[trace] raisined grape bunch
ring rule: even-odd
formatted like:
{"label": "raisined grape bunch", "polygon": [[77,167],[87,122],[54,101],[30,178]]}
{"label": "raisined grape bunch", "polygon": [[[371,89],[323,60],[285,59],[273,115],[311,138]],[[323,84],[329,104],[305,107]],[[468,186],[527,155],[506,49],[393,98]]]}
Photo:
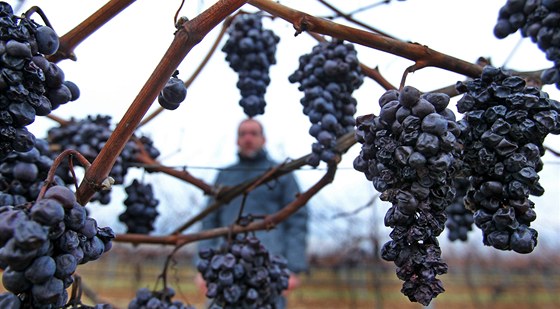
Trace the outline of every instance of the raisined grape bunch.
{"label": "raisined grape bunch", "polygon": [[275,53],[277,44],[280,38],[271,31],[263,28],[262,19],[262,15],[258,13],[253,14],[240,14],[236,16],[227,30],[229,37],[221,50],[226,54],[225,58],[229,65],[238,75],[238,81],[236,85],[240,91],[241,97],[239,104],[247,116],[252,117],[264,113],[266,102],[264,97],[268,86],[270,82],[269,71],[270,66],[276,63]]}
{"label": "raisined grape bunch", "polygon": [[164,108],[168,110],[176,110],[185,99],[187,94],[187,89],[183,81],[178,78],[179,71],[175,71],[175,72],[166,84],[158,96],[158,103]]}
{"label": "raisined grape bunch", "polygon": [[[98,259],[102,254],[111,248],[112,240],[115,236],[110,227],[99,228],[95,219],[87,217],[85,208],[77,202],[74,193],[65,186],[56,185],[47,189],[43,197],[29,207],[24,206],[0,206],[0,263],[3,267],[2,282],[5,289],[19,298],[24,308],[62,307],[68,301],[68,295],[66,290],[74,281],[72,276],[78,265]],[[12,296],[10,301],[16,302]]]}
{"label": "raisined grape bunch", "polygon": [[397,277],[404,281],[401,292],[412,301],[427,305],[444,290],[441,281],[437,276],[447,272],[447,264],[441,259],[441,250],[437,238],[443,231],[446,219],[445,209],[453,200],[455,193],[452,181],[459,165],[458,154],[460,149],[457,138],[461,133],[454,114],[448,107],[450,97],[441,93],[422,93],[414,87],[406,86],[401,90],[389,90],[380,97],[379,102],[382,109],[378,117],[372,114],[361,116],[356,119],[356,139],[362,146],[360,153],[354,160],[354,168],[364,173],[366,177],[381,194],[380,198],[393,204],[386,213],[384,224],[393,229],[390,235],[391,240],[385,243],[381,251],[382,259],[395,262]]}
{"label": "raisined grape bunch", "polygon": [[0,159],[12,151],[26,152],[32,149],[35,141],[34,135],[27,130],[26,126],[34,122],[36,116],[45,116],[62,104],[76,99],[79,95],[79,90],[75,84],[65,80],[64,72],[54,63],[44,57],[57,51],[59,44],[59,40],[54,30],[49,27],[40,25],[26,17],[14,17],[12,7],[7,2],[0,2],[0,127]]}
{"label": "raisined grape bunch", "polygon": [[482,230],[484,244],[502,250],[511,250],[521,253],[531,253],[537,244],[537,231],[530,227],[530,223],[536,219],[535,204],[529,199],[530,195],[541,196],[545,189],[540,185],[538,172],[544,167],[541,158],[545,151],[543,143],[547,134],[560,134],[560,103],[549,98],[548,94],[534,87],[526,87],[526,82],[520,77],[511,75],[502,69],[485,66],[480,78],[456,84],[458,92],[464,94],[457,104],[458,111],[464,114],[461,124],[464,148],[462,157],[470,171],[470,187],[465,198],[465,203],[474,213],[474,223]]}
{"label": "raisined grape bunch", "polygon": [[497,38],[503,38],[520,30],[522,36],[530,38],[545,54],[547,59],[554,63],[553,67],[545,70],[541,75],[541,79],[544,84],[556,84],[556,88],[560,88],[560,2],[556,0],[508,0],[500,10],[498,15],[498,19],[494,29],[494,33]]}
{"label": "raisined grape bunch", "polygon": [[256,237],[239,234],[229,243],[219,250],[204,248],[199,251],[199,260],[196,267],[206,282],[207,290],[206,296],[211,299],[213,303],[221,308],[274,308],[281,294],[288,286],[289,272],[287,268],[287,262],[283,257],[271,255]]}
{"label": "raisined grape bunch", "polygon": [[189,304],[185,305],[180,300],[172,301],[172,299],[175,295],[175,291],[171,287],[167,287],[159,291],[152,291],[147,288],[142,288],[138,289],[135,296],[128,305],[128,309],[142,309],[147,308],[170,309],[195,309],[195,307]]}

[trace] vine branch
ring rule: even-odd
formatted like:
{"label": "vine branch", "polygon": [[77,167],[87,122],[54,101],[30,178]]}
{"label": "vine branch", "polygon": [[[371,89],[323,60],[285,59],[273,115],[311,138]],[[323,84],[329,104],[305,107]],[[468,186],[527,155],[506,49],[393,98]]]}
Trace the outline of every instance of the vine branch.
{"label": "vine branch", "polygon": [[320,190],[333,181],[337,169],[336,165],[330,165],[326,173],[319,181],[306,191],[298,196],[296,199],[274,214],[268,215],[262,220],[252,222],[246,226],[242,226],[235,224],[229,227],[221,227],[190,234],[174,234],[166,236],[154,236],[139,234],[120,234],[112,241],[138,244],[144,243],[147,244],[155,244],[174,245],[179,247],[196,241],[228,235],[230,233],[240,233],[259,230],[266,230],[275,226],[290,216],[306,204],[310,198],[317,194]]}
{"label": "vine branch", "polygon": [[248,2],[252,5],[275,16],[277,16],[293,24],[296,30],[296,34],[305,31],[315,32],[335,37],[405,58],[416,62],[422,60],[426,62],[426,66],[431,66],[436,67],[471,77],[478,77],[482,72],[482,67],[471,63],[442,53],[431,49],[429,47],[415,43],[407,43],[377,34],[354,28],[342,25],[295,10],[270,0],[249,0]]}

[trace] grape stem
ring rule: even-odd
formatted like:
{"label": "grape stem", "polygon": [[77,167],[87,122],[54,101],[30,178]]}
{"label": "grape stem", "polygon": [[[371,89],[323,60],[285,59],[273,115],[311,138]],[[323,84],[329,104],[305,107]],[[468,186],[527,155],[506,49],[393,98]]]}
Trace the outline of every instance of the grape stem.
{"label": "grape stem", "polygon": [[40,14],[39,15],[45,24],[47,26],[54,30],[54,29],[51,24],[46,15],[42,10],[41,8],[37,6],[33,6],[24,13],[23,16],[25,18],[30,18],[30,16],[34,13]]}
{"label": "grape stem", "polygon": [[68,149],[61,152],[55,159],[53,163],[48,172],[47,177],[40,191],[36,200],[38,201],[42,199],[48,187],[53,183],[57,168],[59,167],[62,162],[67,156],[71,162],[73,157],[77,158],[80,164],[87,170],[91,165],[89,161],[79,152],[73,149]]}
{"label": "grape stem", "polygon": [[413,73],[418,70],[424,68],[428,66],[428,63],[425,61],[419,60],[413,65],[406,68],[401,79],[399,90],[402,90],[405,85],[406,81],[406,79],[409,73]]}
{"label": "grape stem", "polygon": [[184,5],[185,1],[186,0],[181,0],[181,3],[175,14],[174,19],[174,25],[178,26],[178,16],[180,11]]}
{"label": "grape stem", "polygon": [[316,194],[322,189],[333,181],[338,166],[334,164],[328,166],[327,172],[319,181],[306,191],[302,193],[293,201],[277,212],[266,216],[261,220],[252,222],[245,226],[234,224],[230,226],[221,227],[190,234],[173,234],[166,236],[153,236],[141,234],[118,234],[113,241],[137,244],[154,244],[173,245],[178,246],[174,250],[193,242],[228,235],[228,233],[232,233],[236,234],[260,230],[266,230],[272,228],[283,221],[302,207]]}

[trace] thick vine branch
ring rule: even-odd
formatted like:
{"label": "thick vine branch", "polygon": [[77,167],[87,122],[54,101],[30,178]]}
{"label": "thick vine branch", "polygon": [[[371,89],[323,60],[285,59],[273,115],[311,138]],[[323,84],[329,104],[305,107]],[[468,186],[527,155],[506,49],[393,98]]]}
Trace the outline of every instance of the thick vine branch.
{"label": "thick vine branch", "polygon": [[192,48],[196,45],[217,25],[228,16],[244,4],[247,0],[220,0],[209,8],[193,19],[184,23],[175,33],[175,37],[154,71],[136,97],[101,151],[85,174],[84,178],[77,192],[77,197],[80,204],[84,205],[89,201],[95,192],[95,185],[90,184],[98,184],[107,177],[118,156],[148,110],[169,78]]}
{"label": "thick vine branch", "polygon": [[58,51],[54,54],[48,57],[49,61],[54,62],[58,62],[64,59],[76,60],[76,55],[74,54],[74,50],[79,44],[126,8],[136,0],[112,0],[105,5],[81,23],[76,27],[60,38],[60,43]]}
{"label": "thick vine branch", "polygon": [[249,0],[248,2],[252,5],[275,16],[277,16],[293,24],[297,34],[306,31],[310,31],[332,36],[402,57],[416,62],[422,61],[429,66],[436,67],[474,78],[480,76],[482,71],[482,67],[436,51],[431,49],[426,46],[415,43],[407,43],[377,34],[335,23],[322,18],[318,18],[282,5],[274,1],[268,0]]}
{"label": "thick vine branch", "polygon": [[310,189],[299,195],[296,199],[274,214],[268,215],[262,220],[253,222],[246,226],[234,225],[231,227],[221,227],[190,234],[175,234],[167,236],[154,236],[139,234],[120,234],[112,241],[120,242],[124,242],[136,244],[161,244],[181,246],[200,240],[214,238],[227,235],[231,232],[235,233],[239,233],[260,230],[268,230],[275,227],[278,224],[283,221],[302,207],[316,194],[323,188],[333,181],[336,171],[336,165],[331,165],[324,176],[314,185]]}
{"label": "thick vine branch", "polygon": [[[273,168],[274,173],[265,172],[261,175],[235,186],[229,187],[224,187],[219,190],[215,196],[215,201],[210,205],[188,221],[175,230],[172,234],[178,234],[202,219],[212,212],[226,204],[252,187],[257,183],[263,184],[298,169],[307,164],[307,160],[312,154],[308,154],[293,161],[283,163]],[[336,150],[341,153],[345,152],[356,143],[354,135],[354,131],[353,131],[346,134],[337,140],[337,145]]]}

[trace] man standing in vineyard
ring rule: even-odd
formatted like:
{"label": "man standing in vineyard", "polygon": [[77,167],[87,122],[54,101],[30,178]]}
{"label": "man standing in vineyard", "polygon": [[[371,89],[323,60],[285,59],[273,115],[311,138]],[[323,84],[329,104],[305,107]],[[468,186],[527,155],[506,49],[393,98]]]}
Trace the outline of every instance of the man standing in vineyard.
{"label": "man standing in vineyard", "polygon": [[[271,255],[279,255],[287,259],[287,268],[291,271],[288,290],[295,288],[299,285],[298,273],[308,269],[306,257],[308,209],[303,207],[295,213],[269,231],[256,231],[256,236],[261,242]],[[253,118],[242,121],[238,128],[237,140],[239,161],[221,171],[216,178],[215,186],[232,186],[259,176],[267,170],[276,165],[268,156],[264,147],[266,141],[262,124]],[[299,187],[293,175],[287,174],[267,184],[258,187],[247,195],[243,208],[243,215],[250,214],[254,216],[271,214],[277,212],[293,200],[299,192]],[[211,213],[201,221],[203,230],[230,225],[236,220],[244,197],[240,196]],[[199,242],[199,249],[206,248],[217,248],[221,240],[216,238]],[[205,282],[198,273],[197,284],[201,289],[205,290]],[[282,296],[277,305],[277,309],[285,308],[285,300]],[[212,198],[209,203],[213,202]]]}

